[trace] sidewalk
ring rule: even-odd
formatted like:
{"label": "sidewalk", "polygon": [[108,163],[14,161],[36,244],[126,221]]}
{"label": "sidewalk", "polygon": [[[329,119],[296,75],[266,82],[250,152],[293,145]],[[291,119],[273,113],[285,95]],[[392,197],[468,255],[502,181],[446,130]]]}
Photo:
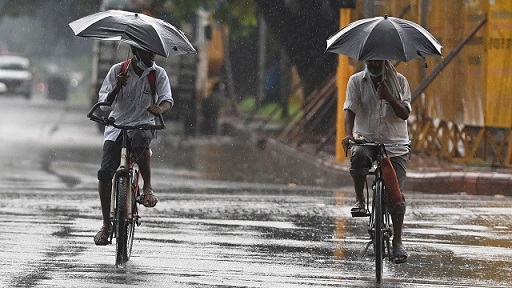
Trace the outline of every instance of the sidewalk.
{"label": "sidewalk", "polygon": [[[455,193],[464,193],[476,195],[503,196],[512,196],[512,168],[502,168],[469,166],[461,163],[455,163],[444,160],[413,153],[409,162],[405,189],[412,191],[421,192],[446,194]],[[266,151],[282,161],[308,167],[315,167],[326,177],[330,179],[329,183],[336,183],[347,186],[352,185],[352,180],[349,174],[349,162],[336,163],[333,153],[314,153],[314,147],[308,147],[307,143],[299,147],[295,147],[280,141],[270,133],[257,131],[258,123],[244,123],[243,119],[224,115],[220,121],[230,134],[246,137],[256,145],[263,147]]]}

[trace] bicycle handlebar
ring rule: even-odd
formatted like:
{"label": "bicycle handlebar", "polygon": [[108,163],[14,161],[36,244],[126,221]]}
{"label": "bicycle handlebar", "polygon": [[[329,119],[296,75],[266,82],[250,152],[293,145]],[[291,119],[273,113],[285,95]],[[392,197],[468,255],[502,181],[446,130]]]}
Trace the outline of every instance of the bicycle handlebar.
{"label": "bicycle handlebar", "polygon": [[100,117],[94,114],[99,107],[106,106],[112,106],[107,102],[97,102],[91,109],[87,114],[87,117],[91,120],[99,123],[106,126],[111,126],[119,129],[130,130],[134,130],[138,129],[143,130],[161,130],[166,129],[162,114],[155,115],[156,120],[154,122],[160,122],[160,124],[152,125],[147,124],[137,125],[119,125],[114,123],[115,119],[112,118]]}

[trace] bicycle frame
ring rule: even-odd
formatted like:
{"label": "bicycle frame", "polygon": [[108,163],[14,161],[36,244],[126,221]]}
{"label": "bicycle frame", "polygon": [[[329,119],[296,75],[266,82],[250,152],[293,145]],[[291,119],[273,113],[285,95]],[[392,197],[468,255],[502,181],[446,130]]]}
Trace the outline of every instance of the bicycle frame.
{"label": "bicycle frame", "polygon": [[[115,212],[115,201],[116,197],[115,192],[117,187],[115,187],[116,180],[119,174],[124,175],[128,175],[130,180],[135,176],[137,180],[136,187],[133,187],[134,183],[130,183],[128,186],[128,195],[134,194],[135,199],[139,196],[137,195],[138,189],[138,180],[140,177],[138,170],[133,168],[138,168],[137,164],[130,160],[127,144],[127,130],[122,130],[122,142],[121,151],[120,164],[117,171],[113,178],[112,183],[111,205],[110,208],[110,216],[111,222],[114,218]],[[126,205],[127,209],[127,219],[132,219],[132,211],[128,208],[132,207],[132,198],[127,196],[127,201]],[[136,173],[133,172],[136,171]]]}
{"label": "bicycle frame", "polygon": [[[382,278],[383,259],[387,257],[389,261],[392,261],[392,254],[390,240],[393,234],[391,219],[385,200],[386,191],[383,179],[381,164],[383,158],[387,156],[386,147],[392,147],[409,146],[409,144],[388,144],[370,142],[366,143],[351,143],[351,145],[358,146],[367,146],[376,149],[376,158],[373,165],[373,170],[369,171],[368,175],[374,175],[372,186],[372,206],[370,211],[369,200],[366,204],[366,210],[371,212],[366,214],[369,216],[368,225],[368,232],[370,239],[363,252],[363,256],[367,255],[370,244],[374,248],[377,282],[380,282]],[[367,199],[369,199],[369,188],[367,177],[365,181]]]}
{"label": "bicycle frame", "polygon": [[[105,102],[101,102],[94,105],[87,115],[88,118],[103,125],[109,125],[121,130],[121,135],[122,139],[120,155],[120,164],[112,180],[110,211],[109,217],[113,228],[109,237],[110,244],[115,232],[116,242],[116,265],[122,265],[130,258],[133,241],[134,225],[140,226],[140,217],[138,213],[138,206],[135,204],[140,203],[139,187],[140,172],[128,146],[128,130],[133,130],[137,129],[146,130],[153,130],[166,129],[162,116],[158,115],[160,122],[158,125],[139,125],[135,126],[125,125],[116,125],[114,119],[100,117],[94,114],[97,109],[102,106],[110,106],[110,104]],[[121,187],[117,186],[120,182]]]}

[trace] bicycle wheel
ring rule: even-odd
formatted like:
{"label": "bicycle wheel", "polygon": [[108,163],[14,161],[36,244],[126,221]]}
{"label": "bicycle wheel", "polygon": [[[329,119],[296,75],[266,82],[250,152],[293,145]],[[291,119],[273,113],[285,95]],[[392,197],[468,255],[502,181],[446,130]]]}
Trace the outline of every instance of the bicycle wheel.
{"label": "bicycle wheel", "polygon": [[117,178],[117,190],[116,213],[117,222],[116,227],[116,265],[121,265],[125,263],[128,259],[127,251],[128,231],[129,222],[130,222],[127,218],[126,202],[129,182],[127,176],[121,176]]}
{"label": "bicycle wheel", "polygon": [[384,188],[382,180],[378,179],[375,184],[375,193],[373,201],[374,205],[374,215],[373,213],[374,220],[375,232],[374,245],[376,273],[376,277],[378,282],[380,282],[382,278],[383,265],[384,251],[384,236],[383,213],[383,190]]}

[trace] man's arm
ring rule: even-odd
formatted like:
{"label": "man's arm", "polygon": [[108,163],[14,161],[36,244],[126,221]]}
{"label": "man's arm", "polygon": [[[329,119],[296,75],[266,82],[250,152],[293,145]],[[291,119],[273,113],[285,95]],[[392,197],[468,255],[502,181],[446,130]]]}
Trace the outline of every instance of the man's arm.
{"label": "man's arm", "polygon": [[116,84],[113,90],[108,93],[106,100],[111,105],[117,96],[121,88],[126,85],[128,77],[129,77],[126,71],[125,73],[120,73],[120,74],[116,76]]}
{"label": "man's arm", "polygon": [[407,120],[410,114],[410,111],[407,106],[402,103],[395,97],[390,93],[387,87],[384,83],[381,82],[378,87],[378,94],[380,98],[387,101],[391,106],[396,116],[404,120]]}
{"label": "man's arm", "polygon": [[149,112],[155,115],[162,114],[172,108],[172,103],[168,101],[164,101],[159,105],[150,105],[147,109]]}
{"label": "man's arm", "polygon": [[353,130],[355,118],[355,113],[349,109],[345,109],[344,112],[344,120],[345,132],[345,136],[342,140],[342,144],[345,151],[346,154],[348,150],[350,145],[349,140],[353,140]]}

